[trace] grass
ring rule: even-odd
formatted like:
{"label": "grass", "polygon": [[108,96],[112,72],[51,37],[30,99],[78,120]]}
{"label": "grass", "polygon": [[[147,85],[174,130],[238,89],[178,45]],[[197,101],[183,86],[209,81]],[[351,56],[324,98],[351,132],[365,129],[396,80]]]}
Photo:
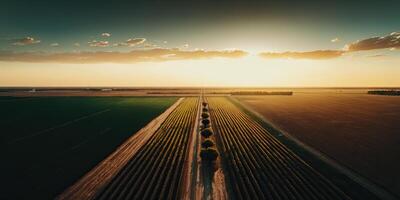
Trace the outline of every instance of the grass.
{"label": "grass", "polygon": [[174,102],[177,98],[155,97],[52,97],[20,98],[0,97],[1,112],[0,119],[0,137],[1,149],[0,153],[2,160],[0,171],[2,179],[0,199],[28,199],[49,199],[53,198],[77,180],[108,155],[126,139],[160,114]]}

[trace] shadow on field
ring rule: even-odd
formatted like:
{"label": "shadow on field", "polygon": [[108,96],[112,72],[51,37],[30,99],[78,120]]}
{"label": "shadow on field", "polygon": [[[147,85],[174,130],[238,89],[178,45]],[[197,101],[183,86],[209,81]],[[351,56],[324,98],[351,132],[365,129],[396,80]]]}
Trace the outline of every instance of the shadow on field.
{"label": "shadow on field", "polygon": [[208,161],[206,162],[202,162],[201,165],[201,172],[200,177],[202,177],[202,181],[204,185],[204,193],[203,199],[212,199],[213,189],[212,191],[212,186],[214,175],[217,169],[214,162]]}

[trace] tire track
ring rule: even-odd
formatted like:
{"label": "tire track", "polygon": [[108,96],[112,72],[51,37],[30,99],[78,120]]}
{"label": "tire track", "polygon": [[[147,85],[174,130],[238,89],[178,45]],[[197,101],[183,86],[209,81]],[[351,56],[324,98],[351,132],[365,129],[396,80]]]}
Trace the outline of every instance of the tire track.
{"label": "tire track", "polygon": [[65,123],[55,126],[39,131],[30,135],[25,136],[17,138],[8,142],[8,144],[12,144],[35,137],[42,135],[57,129],[60,128],[65,127],[69,125],[86,119],[91,117],[96,116],[112,110],[110,109],[106,109],[87,115],[83,116],[73,120],[65,122]]}

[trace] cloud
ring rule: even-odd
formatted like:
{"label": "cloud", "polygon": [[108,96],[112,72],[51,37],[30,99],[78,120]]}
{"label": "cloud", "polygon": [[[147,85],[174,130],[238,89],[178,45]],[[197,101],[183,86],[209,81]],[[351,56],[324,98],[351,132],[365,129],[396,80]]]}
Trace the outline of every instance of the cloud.
{"label": "cloud", "polygon": [[390,34],[385,36],[379,37],[373,37],[357,41],[352,43],[345,46],[345,50],[350,51],[356,51],[371,50],[380,49],[391,48],[395,48],[400,47],[400,32],[394,32]]}
{"label": "cloud", "polygon": [[135,38],[131,39],[128,39],[125,43],[129,46],[135,46],[143,43],[147,40],[144,38]]}
{"label": "cloud", "polygon": [[159,62],[177,60],[211,59],[212,58],[239,58],[248,54],[245,52],[240,50],[220,51],[206,51],[202,50],[192,51],[184,51],[174,48],[172,49],[156,48],[155,49],[141,50],[136,50],[128,52],[107,52],[103,51],[95,52],[60,53],[38,53],[28,52],[24,53],[6,52],[0,52],[0,61],[17,62],[42,63],[60,63],[83,64],[108,63],[126,63],[124,64],[142,62]]}
{"label": "cloud", "polygon": [[188,48],[189,46],[189,44],[185,44],[181,46],[184,48]]}
{"label": "cloud", "polygon": [[89,42],[88,41],[89,46],[94,47],[105,47],[109,46],[109,42],[107,41],[98,41],[94,40]]}
{"label": "cloud", "polygon": [[116,43],[112,46],[125,46],[134,47],[138,45],[144,44],[146,41],[146,39],[144,38],[132,38],[127,40],[124,42]]}
{"label": "cloud", "polygon": [[34,44],[40,43],[42,41],[34,39],[33,37],[24,37],[26,38],[14,39],[13,41],[13,45],[22,46]]}
{"label": "cloud", "polygon": [[102,33],[101,36],[106,37],[110,37],[112,35],[109,33]]}
{"label": "cloud", "polygon": [[52,47],[56,47],[60,46],[59,43],[53,43],[49,45]]}
{"label": "cloud", "polygon": [[316,51],[296,52],[289,52],[291,51],[285,52],[277,52],[279,53],[273,52],[263,52],[258,55],[262,57],[264,58],[275,59],[283,58],[286,59],[288,58],[293,59],[328,59],[340,57],[344,52],[345,51],[335,50],[316,50]]}
{"label": "cloud", "polygon": [[114,43],[113,45],[114,47],[127,46],[127,44],[123,42],[119,43]]}
{"label": "cloud", "polygon": [[388,55],[380,54],[374,54],[376,55],[371,55],[367,57],[374,58],[385,57]]}
{"label": "cloud", "polygon": [[76,47],[80,47],[80,43],[74,43],[75,48]]}
{"label": "cloud", "polygon": [[158,46],[156,44],[148,43],[144,43],[143,46],[145,48],[155,48]]}
{"label": "cloud", "polygon": [[[348,53],[367,50],[371,50],[384,49],[388,48],[393,51],[400,48],[400,32],[393,32],[387,36],[377,37],[373,37],[361,40],[348,44],[341,50],[320,50],[301,52],[289,52],[291,51],[283,52],[263,52],[258,55],[262,57],[270,59],[286,58],[299,59],[327,59],[336,58]],[[338,38],[331,39],[331,42],[335,42],[340,41]],[[372,57],[383,57],[381,56],[369,56]]]}
{"label": "cloud", "polygon": [[340,41],[339,38],[334,38],[330,40],[332,41],[330,42],[335,43]]}

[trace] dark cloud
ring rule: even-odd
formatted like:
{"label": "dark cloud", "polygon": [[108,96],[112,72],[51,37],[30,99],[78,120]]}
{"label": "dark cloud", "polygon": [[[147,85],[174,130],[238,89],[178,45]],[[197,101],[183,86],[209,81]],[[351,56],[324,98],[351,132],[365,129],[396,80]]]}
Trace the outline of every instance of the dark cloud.
{"label": "dark cloud", "polygon": [[46,63],[69,63],[73,64],[116,63],[126,63],[149,62],[158,62],[176,60],[204,59],[217,58],[237,58],[245,56],[247,53],[240,50],[218,51],[206,51],[202,50],[192,51],[183,51],[175,48],[171,49],[155,48],[157,49],[140,50],[136,50],[129,52],[90,52],[68,53],[55,53],[51,54],[41,53],[33,53],[29,52],[25,53],[0,52],[0,61],[17,62]]}
{"label": "dark cloud", "polygon": [[374,37],[361,40],[355,42],[350,44],[346,45],[345,49],[348,51],[356,51],[371,50],[378,49],[393,48],[400,47],[400,32],[394,32],[389,35],[380,37]]}
{"label": "dark cloud", "polygon": [[22,46],[34,44],[40,43],[42,41],[32,38],[34,37],[24,37],[26,38],[15,39],[11,41],[13,41],[13,45]]}
{"label": "dark cloud", "polygon": [[[373,50],[390,48],[390,50],[394,50],[400,47],[400,32],[394,32],[386,36],[378,37],[374,37],[357,41],[346,45],[343,50],[320,50],[301,52],[277,52],[279,53],[273,52],[263,52],[258,55],[264,58],[275,59],[280,58],[303,59],[327,59],[336,58],[341,56],[346,53],[368,50]],[[339,38],[335,38],[330,41],[335,42],[339,41]],[[369,56],[372,57],[382,57],[380,56]]]}
{"label": "dark cloud", "polygon": [[328,59],[340,57],[344,52],[345,51],[337,50],[316,50],[316,51],[296,52],[281,52],[277,53],[275,52],[264,52],[259,54],[261,57],[266,58],[274,59],[281,58],[300,59]]}

